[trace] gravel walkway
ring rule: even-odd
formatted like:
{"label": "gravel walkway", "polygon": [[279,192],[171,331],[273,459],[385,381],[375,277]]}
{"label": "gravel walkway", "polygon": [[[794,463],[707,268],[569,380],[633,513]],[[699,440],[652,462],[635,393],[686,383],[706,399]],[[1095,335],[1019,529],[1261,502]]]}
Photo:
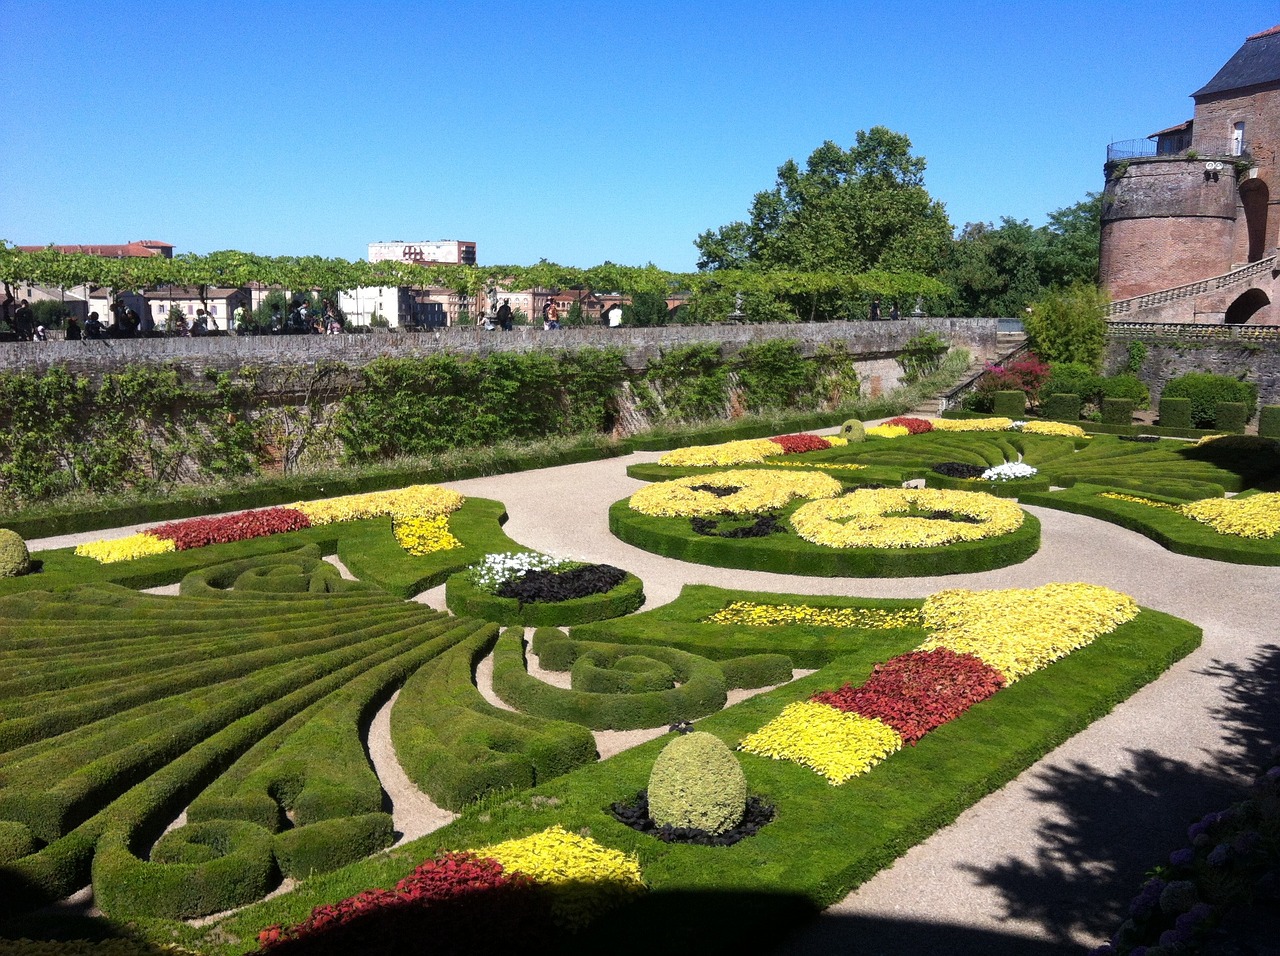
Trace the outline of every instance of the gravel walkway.
{"label": "gravel walkway", "polygon": [[[1079,953],[1112,933],[1146,872],[1184,842],[1187,823],[1236,799],[1268,749],[1280,741],[1280,569],[1221,564],[1172,554],[1142,536],[1094,519],[1028,507],[1042,522],[1042,549],[1026,562],[1006,569],[938,578],[860,579],[816,578],[705,567],[663,558],[621,543],[607,531],[607,506],[644,485],[625,476],[626,465],[657,459],[658,453],[637,453],[623,458],[447,483],[467,495],[501,500],[511,516],[505,531],[519,543],[550,553],[621,566],[644,580],[648,608],[669,602],[689,583],[765,591],[880,597],[922,597],[946,587],[1028,587],[1055,581],[1086,581],[1129,593],[1141,604],[1190,620],[1204,629],[1204,646],[1088,728],[1065,742],[1005,787],[986,797],[791,937],[778,952],[886,954]],[[34,551],[108,535],[97,533],[29,542]],[[443,596],[439,588],[418,598],[439,608]]]}

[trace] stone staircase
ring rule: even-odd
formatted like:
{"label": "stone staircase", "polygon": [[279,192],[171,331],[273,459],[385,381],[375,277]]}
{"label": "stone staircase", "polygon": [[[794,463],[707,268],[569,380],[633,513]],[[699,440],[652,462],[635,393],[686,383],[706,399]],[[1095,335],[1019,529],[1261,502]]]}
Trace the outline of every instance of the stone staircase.
{"label": "stone staircase", "polygon": [[[940,413],[940,403],[943,396],[952,389],[940,389],[930,396],[924,399],[913,408],[905,414],[911,417],[937,417]],[[964,382],[971,380],[981,374],[989,363],[983,360],[972,360],[959,381]]]}
{"label": "stone staircase", "polygon": [[1277,265],[1277,257],[1275,255],[1248,264],[1218,276],[1134,297],[1113,301],[1108,308],[1108,318],[1112,320],[1123,319],[1129,315],[1209,293],[1247,285],[1258,276],[1273,271]]}
{"label": "stone staircase", "polygon": [[1025,349],[1026,337],[1024,333],[1020,332],[1001,332],[997,333],[996,356],[990,360],[979,358],[972,359],[968,367],[962,375],[957,386],[940,390],[920,402],[907,414],[919,417],[932,417],[940,415],[944,410],[944,399],[951,397],[953,405],[956,400],[956,392],[963,393],[971,389],[974,381],[984,372],[988,365],[995,365],[1015,357]]}

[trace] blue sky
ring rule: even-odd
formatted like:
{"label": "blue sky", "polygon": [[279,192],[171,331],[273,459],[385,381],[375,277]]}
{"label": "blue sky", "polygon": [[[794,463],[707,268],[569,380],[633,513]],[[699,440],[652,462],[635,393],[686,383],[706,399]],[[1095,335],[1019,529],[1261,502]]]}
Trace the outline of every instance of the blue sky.
{"label": "blue sky", "polygon": [[231,248],[259,253],[363,257],[371,240],[475,240],[481,263],[645,264],[690,271],[699,232],[745,217],[754,192],[772,187],[777,167],[789,157],[801,162],[826,139],[850,146],[857,130],[881,124],[906,134],[928,162],[926,185],[956,225],[1008,216],[1042,224],[1047,213],[1100,188],[1107,142],[1144,136],[1192,116],[1190,93],[1206,82],[1249,35],[1280,23],[1274,0],[1240,0],[1228,6],[1173,0],[1086,2],[643,2],[243,2],[71,2],[0,0],[6,59],[0,97],[0,238],[21,244],[163,240],[196,254]]}

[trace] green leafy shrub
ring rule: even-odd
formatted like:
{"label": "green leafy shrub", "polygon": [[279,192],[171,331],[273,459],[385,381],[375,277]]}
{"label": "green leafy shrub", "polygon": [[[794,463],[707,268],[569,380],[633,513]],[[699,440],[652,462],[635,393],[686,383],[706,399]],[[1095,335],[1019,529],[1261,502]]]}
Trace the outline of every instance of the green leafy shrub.
{"label": "green leafy shrub", "polygon": [[1097,374],[1087,365],[1077,362],[1053,362],[1048,380],[1040,392],[1043,397],[1059,394],[1073,394],[1078,396],[1083,403],[1094,404],[1100,401],[1103,393],[1102,377]]}
{"label": "green leafy shrub", "polygon": [[725,743],[710,733],[694,732],[677,738],[665,747],[655,762],[648,783],[649,811],[655,823],[674,827],[698,829],[718,835],[740,824],[745,811],[747,793],[745,778],[739,762]]}
{"label": "green leafy shrub", "polygon": [[1259,437],[1280,438],[1280,406],[1271,405],[1261,408],[1259,422]]}
{"label": "green leafy shrub", "polygon": [[1042,360],[1053,362],[1078,362],[1095,371],[1100,368],[1106,337],[1106,312],[1108,301],[1106,293],[1091,282],[1077,281],[1067,288],[1052,292],[1039,302],[1033,304],[1023,323],[1031,347]]}
{"label": "green leafy shrub", "polygon": [[1083,401],[1079,395],[1071,393],[1057,393],[1048,396],[1042,400],[1041,409],[1044,418],[1055,421],[1074,423],[1080,419]]}
{"label": "green leafy shrub", "polygon": [[1162,427],[1173,428],[1192,428],[1193,408],[1190,398],[1176,398],[1163,395],[1159,405],[1159,423]]}
{"label": "green leafy shrub", "polygon": [[1243,433],[1249,415],[1249,409],[1245,404],[1237,402],[1221,402],[1216,405],[1215,428],[1225,432],[1236,433]]}
{"label": "green leafy shrub", "polygon": [[7,528],[0,528],[0,578],[17,576],[27,573],[30,569],[30,562],[29,553],[25,542],[19,534]]}
{"label": "green leafy shrub", "polygon": [[851,419],[844,422],[841,428],[840,435],[850,442],[861,442],[865,440],[865,428],[862,422],[856,419]]}
{"label": "green leafy shrub", "polygon": [[1020,418],[1025,414],[1027,401],[1025,393],[1020,390],[1003,390],[992,393],[992,411],[994,415],[1014,419]]}
{"label": "green leafy shrub", "polygon": [[813,399],[820,372],[819,364],[809,360],[800,352],[800,342],[782,339],[745,346],[737,353],[735,365],[743,405],[751,411],[792,407]]}
{"label": "green leafy shrub", "polygon": [[905,344],[897,360],[902,372],[902,381],[909,384],[913,383],[937,370],[950,347],[948,343],[934,332],[920,332],[912,336]]}
{"label": "green leafy shrub", "polygon": [[1150,398],[1148,388],[1136,375],[1125,373],[1100,379],[1101,394],[1103,398],[1124,398],[1132,400],[1135,408],[1143,409],[1149,407]]}
{"label": "green leafy shrub", "polygon": [[1135,404],[1133,400],[1126,398],[1114,398],[1104,397],[1101,404],[1102,423],[1116,425],[1127,425],[1132,423]]}
{"label": "green leafy shrub", "polygon": [[1191,427],[1211,427],[1215,426],[1217,405],[1221,402],[1236,402],[1246,404],[1250,418],[1258,400],[1257,385],[1224,375],[1193,372],[1176,377],[1166,384],[1162,393],[1162,399],[1185,398],[1191,401]]}

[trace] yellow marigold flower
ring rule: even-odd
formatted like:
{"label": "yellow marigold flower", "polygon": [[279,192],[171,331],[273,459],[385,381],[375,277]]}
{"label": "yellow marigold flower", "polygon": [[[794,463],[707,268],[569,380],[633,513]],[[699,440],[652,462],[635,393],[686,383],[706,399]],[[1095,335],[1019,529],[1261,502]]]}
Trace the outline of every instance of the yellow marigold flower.
{"label": "yellow marigold flower", "polygon": [[1024,434],[1032,434],[1071,437],[1086,437],[1086,434],[1082,428],[1076,425],[1061,422],[1041,420],[1029,420],[1024,423],[1021,430]]}
{"label": "yellow marigold flower", "polygon": [[760,756],[792,761],[817,771],[833,785],[838,785],[857,775],[867,772],[889,755],[901,749],[903,741],[899,734],[881,721],[838,710],[825,704],[803,701],[788,705],[773,721],[743,739],[738,749]]}
{"label": "yellow marigold flower", "polygon": [[934,431],[1001,431],[1006,430],[1013,424],[1011,419],[999,417],[982,419],[936,419],[932,421]]}
{"label": "yellow marigold flower", "polygon": [[175,552],[175,546],[173,540],[160,538],[145,532],[141,532],[124,538],[109,540],[101,540],[77,545],[74,552],[76,555],[92,558],[102,563],[112,563],[151,555]]}
{"label": "yellow marigold flower", "polygon": [[[709,516],[719,514],[748,514],[784,506],[795,498],[833,497],[841,493],[843,486],[831,476],[817,473],[787,473],[761,469],[728,471],[687,477],[653,484],[641,489],[630,497],[630,506],[633,510],[650,516],[683,517]],[[721,497],[704,490],[694,490],[704,487],[738,488],[734,493]]]}
{"label": "yellow marigold flower", "polygon": [[848,439],[842,436],[836,435],[821,436],[830,443],[832,447],[843,447],[848,445]]}
{"label": "yellow marigold flower", "polygon": [[918,650],[931,650],[939,647],[974,655],[1002,673],[1010,683],[1087,644],[1137,616],[1139,609],[1131,597],[1101,586],[1080,583],[1051,584],[1029,589],[982,590],[952,589],[941,591],[927,598],[923,610],[925,624],[935,632]]}
{"label": "yellow marigold flower", "polygon": [[769,457],[783,453],[780,445],[768,439],[751,439],[704,446],[691,446],[670,451],[660,457],[658,463],[662,465],[681,466],[726,466],[760,462]]}
{"label": "yellow marigold flower", "polygon": [[393,532],[397,541],[406,552],[419,556],[461,547],[462,543],[448,531],[448,515],[424,518],[409,518],[393,522]]}
{"label": "yellow marigold flower", "polygon": [[[835,500],[815,501],[800,507],[791,517],[791,525],[803,539],[819,545],[842,548],[859,547],[893,548],[934,547],[961,541],[977,540],[1011,532],[1022,526],[1024,514],[1015,501],[982,493],[936,489],[859,489]],[[978,523],[942,520],[901,514],[914,509],[930,512],[948,512],[975,518]]]}
{"label": "yellow marigold flower", "polygon": [[542,832],[473,851],[477,856],[495,859],[508,871],[520,872],[552,889],[551,913],[558,924],[571,928],[583,926],[602,912],[645,890],[637,857],[608,848],[589,838],[569,832],[557,824]]}
{"label": "yellow marigold flower", "polygon": [[338,522],[386,516],[396,519],[447,515],[460,508],[466,499],[458,492],[432,485],[416,485],[400,489],[351,495],[297,503],[288,506],[303,513],[313,525],[323,525]]}
{"label": "yellow marigold flower", "polygon": [[804,604],[796,605],[772,605],[738,600],[704,619],[705,623],[759,627],[806,625],[837,628],[894,629],[922,626],[923,620],[921,613],[915,609],[889,610],[874,608],[847,608],[815,607]]}
{"label": "yellow marigold flower", "polygon": [[798,461],[785,462],[781,461],[770,461],[768,467],[784,467],[793,468],[816,469],[831,471],[851,471],[863,469],[865,465],[850,463],[836,464],[818,463]]}
{"label": "yellow marigold flower", "polygon": [[1176,510],[1190,518],[1207,525],[1219,533],[1257,539],[1270,539],[1280,533],[1280,492],[1258,494],[1240,498],[1230,498],[1204,499],[1179,506]]}
{"label": "yellow marigold flower", "polygon": [[1181,509],[1177,506],[1137,496],[1114,492],[1100,492],[1097,497],[1143,504],[1143,505],[1177,511]]}
{"label": "yellow marigold flower", "polygon": [[896,438],[906,436],[910,434],[909,429],[903,426],[883,424],[874,426],[865,429],[865,435],[869,437]]}

